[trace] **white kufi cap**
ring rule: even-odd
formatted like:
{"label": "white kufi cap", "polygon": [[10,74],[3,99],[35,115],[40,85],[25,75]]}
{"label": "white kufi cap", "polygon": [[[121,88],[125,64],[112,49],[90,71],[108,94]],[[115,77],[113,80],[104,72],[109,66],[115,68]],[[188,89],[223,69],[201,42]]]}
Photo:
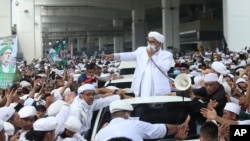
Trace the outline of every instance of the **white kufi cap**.
{"label": "white kufi cap", "polygon": [[204,80],[205,84],[207,82],[218,82],[218,75],[215,73],[209,73],[205,75]]}
{"label": "white kufi cap", "polygon": [[112,102],[111,102],[109,106],[110,113],[112,113],[120,111],[133,111],[133,106],[129,103],[123,100],[116,100]]}
{"label": "white kufi cap", "polygon": [[0,119],[1,119],[6,122],[7,121],[14,115],[15,111],[15,109],[11,107],[1,107],[0,110]]}
{"label": "white kufi cap", "polygon": [[239,115],[241,108],[238,104],[232,102],[228,102],[228,104],[227,102],[224,108],[224,110],[226,110],[234,113],[238,115]]}
{"label": "white kufi cap", "polygon": [[20,118],[24,118],[31,117],[36,115],[36,110],[34,106],[25,106],[19,110],[18,113],[20,117]]}
{"label": "white kufi cap", "polygon": [[11,123],[7,122],[4,122],[4,127],[5,133],[9,136],[15,135],[14,134],[15,128],[14,127]]}
{"label": "white kufi cap", "polygon": [[61,108],[65,103],[65,101],[61,100],[57,100],[51,104],[50,105],[47,110],[48,117],[49,116],[56,116],[59,112]]}
{"label": "white kufi cap", "polygon": [[80,131],[81,127],[81,123],[77,117],[75,116],[69,116],[66,122],[65,123],[65,128],[73,132],[75,132],[75,133]]}
{"label": "white kufi cap", "polygon": [[35,121],[33,125],[34,131],[52,131],[56,129],[58,123],[56,118],[52,116],[52,117],[41,118]]}

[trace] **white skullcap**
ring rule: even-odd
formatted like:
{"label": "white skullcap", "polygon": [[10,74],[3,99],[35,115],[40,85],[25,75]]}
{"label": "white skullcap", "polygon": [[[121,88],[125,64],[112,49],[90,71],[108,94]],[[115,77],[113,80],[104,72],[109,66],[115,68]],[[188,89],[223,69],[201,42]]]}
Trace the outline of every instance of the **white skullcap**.
{"label": "white skullcap", "polygon": [[158,42],[163,43],[164,43],[165,39],[165,37],[161,34],[159,32],[153,31],[151,32],[150,33],[149,31],[148,38],[151,37],[155,38]]}
{"label": "white skullcap", "polygon": [[218,82],[221,84],[223,80],[223,76],[227,76],[225,75],[229,74],[229,72],[224,64],[218,61],[216,61],[212,63],[211,68],[216,71],[216,72],[220,74],[219,79],[218,77]]}
{"label": "white skullcap", "polygon": [[4,121],[5,122],[9,120],[14,114],[15,113],[15,109],[12,107],[1,107],[0,110],[0,119]]}
{"label": "white skullcap", "polygon": [[48,117],[49,116],[56,116],[59,112],[62,106],[65,105],[65,101],[61,100],[57,100],[51,104],[50,105],[47,110]]}
{"label": "white skullcap", "polygon": [[114,100],[116,101],[112,101],[109,106],[110,113],[112,113],[120,111],[133,111],[133,106],[129,103],[123,100]]}
{"label": "white skullcap", "polygon": [[31,86],[31,83],[30,83],[26,81],[22,81],[21,80],[20,85],[23,89],[23,87]]}
{"label": "white skullcap", "polygon": [[238,115],[239,115],[241,108],[238,104],[231,102],[227,102],[224,108],[224,110],[226,110],[234,113]]}
{"label": "white skullcap", "polygon": [[79,93],[77,94],[80,94],[87,90],[91,90],[95,91],[96,90],[94,86],[95,85],[89,84],[85,84],[79,87],[77,92]]}
{"label": "white skullcap", "polygon": [[242,68],[238,68],[237,70],[236,68],[236,72],[242,71],[246,70]]}
{"label": "white skullcap", "polygon": [[24,106],[26,107],[22,107],[18,112],[18,113],[20,117],[20,118],[24,118],[31,117],[36,115],[36,110],[34,106]]}
{"label": "white skullcap", "polygon": [[243,78],[239,78],[236,80],[236,84],[241,83],[247,83],[245,79]]}
{"label": "white skullcap", "polygon": [[82,126],[80,121],[79,120],[76,116],[69,116],[66,122],[65,123],[65,128],[73,132],[75,132],[75,133],[80,131],[81,127]]}
{"label": "white skullcap", "polygon": [[1,118],[0,121],[0,133],[2,131],[4,127],[4,124]]}
{"label": "white skullcap", "polygon": [[43,77],[47,77],[47,75],[45,74],[38,74],[37,76]]}
{"label": "white skullcap", "polygon": [[204,80],[205,83],[210,82],[218,82],[218,75],[215,73],[209,73],[205,75]]}
{"label": "white skullcap", "polygon": [[15,128],[14,127],[11,123],[7,122],[4,122],[4,127],[5,133],[9,136],[15,135],[14,134]]}
{"label": "white skullcap", "polygon": [[56,118],[54,117],[47,117],[45,118],[41,118],[35,121],[33,125],[34,132],[35,131],[52,131],[56,129],[58,123]]}

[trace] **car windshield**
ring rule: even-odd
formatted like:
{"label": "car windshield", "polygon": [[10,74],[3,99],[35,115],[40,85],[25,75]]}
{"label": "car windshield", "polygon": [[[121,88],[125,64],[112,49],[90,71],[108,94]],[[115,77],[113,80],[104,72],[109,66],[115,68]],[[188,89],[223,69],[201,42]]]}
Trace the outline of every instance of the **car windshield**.
{"label": "car windshield", "polygon": [[[177,124],[181,124],[185,119],[187,115],[186,112],[188,101],[183,101],[185,102],[175,102],[155,103],[147,103],[133,104],[134,110],[135,111],[131,112],[131,117],[139,117],[140,120],[152,123],[162,123]],[[100,120],[98,126],[97,130],[99,131],[103,124],[110,121],[111,119],[108,106],[107,108],[106,106],[102,112]],[[194,122],[190,122],[189,128],[190,128],[189,134],[191,135],[195,133],[197,131],[191,131],[196,129],[195,125],[196,126]],[[166,140],[170,140],[174,139],[174,136],[167,136],[162,139]],[[159,140],[163,140],[161,139],[154,139],[155,141]],[[147,141],[149,140],[144,140]]]}

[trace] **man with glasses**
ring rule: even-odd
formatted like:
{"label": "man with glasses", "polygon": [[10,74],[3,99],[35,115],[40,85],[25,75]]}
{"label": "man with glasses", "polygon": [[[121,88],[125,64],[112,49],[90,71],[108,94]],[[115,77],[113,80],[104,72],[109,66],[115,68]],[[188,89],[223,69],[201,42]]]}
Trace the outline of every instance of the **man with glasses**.
{"label": "man with glasses", "polygon": [[169,79],[167,78],[168,72],[170,69],[172,65],[173,59],[173,55],[172,53],[162,49],[162,46],[165,40],[165,37],[161,34],[157,32],[153,31],[149,32],[147,41],[149,45],[145,46],[139,47],[133,52],[118,53],[105,55],[102,56],[109,60],[114,59],[124,61],[136,61],[136,66],[132,83],[132,88],[135,94],[135,96],[156,96],[170,94],[171,90],[169,83]]}
{"label": "man with glasses", "polygon": [[[93,112],[98,110],[107,106],[113,101],[122,98],[118,95],[114,95],[103,98],[95,99],[96,91],[94,85],[90,84],[85,84],[81,86],[80,86],[77,91],[78,95],[75,98],[71,105],[71,108],[70,115],[75,116],[81,121],[81,127],[80,131],[79,131],[82,136],[87,136],[87,131],[89,130],[91,126],[91,122],[93,114]],[[86,137],[86,138],[87,139],[89,137]]]}

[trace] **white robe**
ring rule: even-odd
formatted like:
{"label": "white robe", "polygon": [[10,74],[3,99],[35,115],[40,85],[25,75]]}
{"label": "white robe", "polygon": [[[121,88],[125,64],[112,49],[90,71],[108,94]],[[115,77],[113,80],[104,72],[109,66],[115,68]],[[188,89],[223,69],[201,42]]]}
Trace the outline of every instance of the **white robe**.
{"label": "white robe", "polygon": [[[171,90],[169,83],[169,79],[165,76],[170,69],[172,65],[173,55],[172,53],[165,50],[161,50],[161,49],[158,51],[151,57],[157,65],[164,73],[164,74],[152,63],[147,53],[146,47],[138,47],[136,51],[132,52],[128,52],[115,54],[115,56],[118,55],[121,61],[136,61],[136,66],[135,70],[131,87],[135,94],[135,96],[149,96],[148,92],[144,94],[145,91],[149,91],[153,90],[153,94],[150,94],[150,96],[155,95],[155,96],[159,96],[163,95],[170,94]],[[150,64],[147,62],[151,62]]]}

